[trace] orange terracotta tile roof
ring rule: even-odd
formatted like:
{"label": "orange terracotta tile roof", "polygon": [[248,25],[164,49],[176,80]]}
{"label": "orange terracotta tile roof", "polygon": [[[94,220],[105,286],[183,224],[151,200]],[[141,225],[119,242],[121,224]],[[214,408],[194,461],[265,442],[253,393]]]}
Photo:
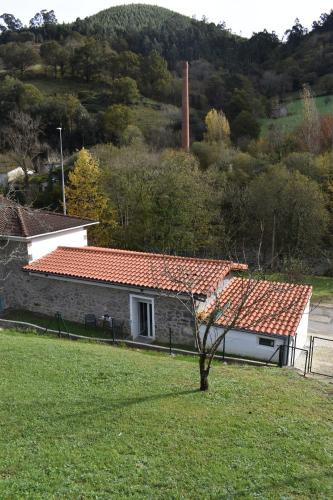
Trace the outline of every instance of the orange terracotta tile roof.
{"label": "orange terracotta tile roof", "polygon": [[229,261],[169,256],[158,254],[93,247],[72,248],[59,246],[56,250],[24,267],[25,271],[65,277],[70,277],[107,283],[177,292],[185,292],[188,286],[195,294],[204,295],[212,293],[228,274],[233,270],[246,270],[247,266]]}
{"label": "orange terracotta tile roof", "polygon": [[234,328],[259,333],[266,333],[286,336],[295,335],[306,306],[312,295],[312,286],[239,278],[234,278],[207,309],[204,314],[208,315],[219,309],[223,315],[213,322],[219,326],[228,326],[234,321]]}

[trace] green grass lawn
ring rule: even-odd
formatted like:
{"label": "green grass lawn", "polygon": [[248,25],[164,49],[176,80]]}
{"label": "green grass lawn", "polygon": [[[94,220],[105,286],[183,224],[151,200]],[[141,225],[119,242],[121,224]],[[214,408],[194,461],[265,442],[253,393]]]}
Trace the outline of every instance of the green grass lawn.
{"label": "green grass lawn", "polygon": [[[312,286],[313,288],[312,302],[320,302],[333,303],[333,278],[322,276],[313,276],[309,275],[304,278],[304,283]],[[271,275],[266,276],[267,279],[279,281],[283,281],[283,277],[280,273],[276,273]]]}
{"label": "green grass lawn", "polygon": [[305,280],[313,286],[313,301],[320,301],[333,302],[333,278],[327,277],[314,276],[310,276]]}
{"label": "green grass lawn", "polygon": [[[6,310],[2,317],[9,320],[24,322],[43,327],[43,328],[58,331],[58,322],[56,318],[24,310]],[[99,327],[89,327],[85,328],[86,325],[66,320],[64,323],[60,323],[61,330],[66,332],[90,337],[101,338],[112,338],[111,330]]]}
{"label": "green grass lawn", "polygon": [[93,83],[88,83],[81,81],[66,79],[44,78],[36,78],[26,79],[23,83],[28,83],[33,85],[39,89],[43,94],[48,95],[62,94],[64,93],[76,95],[81,91],[97,91],[103,87],[99,84]]}
{"label": "green grass lawn", "polygon": [[[271,125],[278,126],[282,128],[285,133],[289,133],[293,131],[296,127],[300,125],[302,118],[303,108],[302,99],[295,99],[286,105],[289,113],[287,117],[284,117],[276,119],[270,119],[272,118],[262,120],[262,126],[261,135],[264,137],[267,133]],[[317,108],[320,114],[331,113],[333,112],[333,96],[320,96],[315,98]]]}
{"label": "green grass lawn", "polygon": [[0,331],[0,499],[59,499],[77,498],[84,499],[134,498],[155,499],[223,499],[236,498],[284,499],[333,498],[332,472],[333,435],[332,428],[332,391],[329,385],[303,378],[291,370],[215,364],[211,379],[211,389],[207,394],[197,391],[198,380],[197,365],[194,361],[81,342],[73,342],[28,334]]}

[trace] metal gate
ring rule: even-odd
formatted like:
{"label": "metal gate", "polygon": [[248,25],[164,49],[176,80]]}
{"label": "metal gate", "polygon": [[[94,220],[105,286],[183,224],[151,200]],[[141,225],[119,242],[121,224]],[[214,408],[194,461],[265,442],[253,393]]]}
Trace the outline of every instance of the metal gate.
{"label": "metal gate", "polygon": [[333,339],[315,336],[311,336],[310,339],[309,355],[307,372],[310,373],[329,377],[333,377]]}

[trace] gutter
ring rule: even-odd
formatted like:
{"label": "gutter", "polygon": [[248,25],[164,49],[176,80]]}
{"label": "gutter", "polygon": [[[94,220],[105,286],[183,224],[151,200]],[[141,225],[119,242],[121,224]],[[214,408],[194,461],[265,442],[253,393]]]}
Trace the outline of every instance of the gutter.
{"label": "gutter", "polygon": [[[240,328],[236,326],[230,330],[235,330],[241,332],[256,335],[266,336],[270,338],[271,337],[276,337],[282,339],[284,339],[289,336],[294,337],[295,337],[295,335],[289,334],[290,335],[285,335],[277,333],[272,333],[260,331],[252,330],[248,330],[244,328]],[[218,328],[228,328],[228,326],[218,325],[213,325],[213,327]]]}

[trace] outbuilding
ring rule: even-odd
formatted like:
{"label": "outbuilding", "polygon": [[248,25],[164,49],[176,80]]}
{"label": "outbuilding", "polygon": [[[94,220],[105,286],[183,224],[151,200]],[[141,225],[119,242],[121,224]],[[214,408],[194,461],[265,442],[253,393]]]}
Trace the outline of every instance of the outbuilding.
{"label": "outbuilding", "polygon": [[[220,346],[225,355],[229,355],[275,362],[285,365],[293,365],[295,361],[302,353],[307,340],[308,324],[312,286],[263,280],[259,280],[235,277],[205,310],[206,318],[210,313],[221,311],[210,330],[208,343],[212,344],[217,338],[227,332]],[[201,335],[205,330],[204,323],[201,327]]]}

